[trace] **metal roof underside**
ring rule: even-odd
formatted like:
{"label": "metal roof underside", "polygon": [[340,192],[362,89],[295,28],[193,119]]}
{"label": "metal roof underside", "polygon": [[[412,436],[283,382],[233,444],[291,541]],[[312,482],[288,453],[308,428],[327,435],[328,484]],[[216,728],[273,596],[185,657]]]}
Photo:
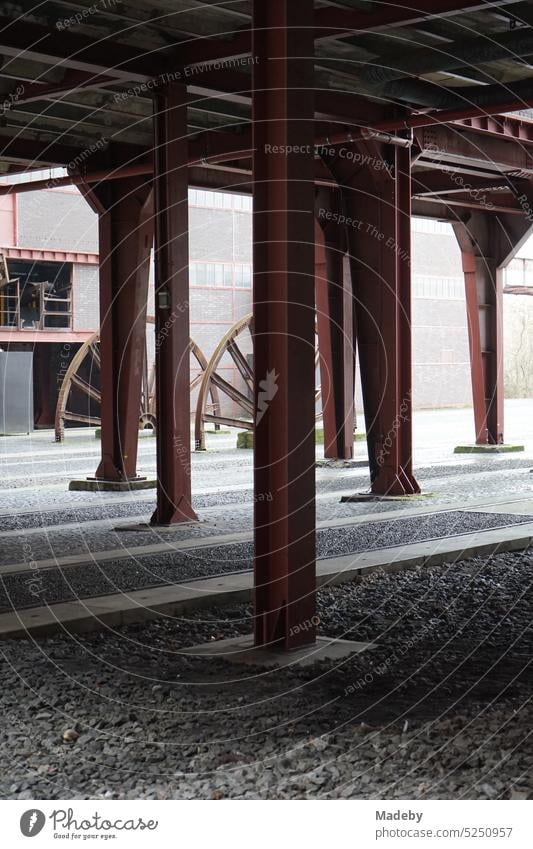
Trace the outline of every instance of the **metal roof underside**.
{"label": "metal roof underside", "polygon": [[[232,140],[249,138],[251,114],[250,92],[251,4],[246,0],[128,0],[57,0],[36,4],[30,0],[3,3],[0,14],[0,142],[0,170],[4,173],[24,167],[72,163],[77,151],[130,150],[132,157],[148,154],[152,141],[153,86],[167,74],[178,74],[187,82],[189,101],[189,132],[199,154],[231,149]],[[494,173],[533,175],[532,138],[528,108],[533,102],[533,2],[478,0],[412,0],[402,4],[364,0],[317,0],[314,7],[317,129],[338,132],[356,125],[370,126],[377,117],[397,118],[437,110],[452,110],[515,101],[525,117],[506,132],[494,129],[491,135],[479,121],[467,127],[454,126],[454,133],[483,149],[473,175],[493,181]],[[522,141],[508,163],[484,148],[486,142],[508,141],[513,134]],[[435,160],[422,148],[416,166],[419,171],[435,167]],[[419,144],[429,137],[424,129],[416,132]]]}

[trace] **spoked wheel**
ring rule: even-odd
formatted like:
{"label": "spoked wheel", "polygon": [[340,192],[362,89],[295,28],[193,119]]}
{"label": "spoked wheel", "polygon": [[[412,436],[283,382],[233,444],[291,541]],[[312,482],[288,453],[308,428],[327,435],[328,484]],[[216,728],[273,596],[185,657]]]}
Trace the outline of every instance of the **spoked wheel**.
{"label": "spoked wheel", "polygon": [[[218,426],[223,425],[253,432],[254,426],[253,378],[253,368],[251,363],[253,355],[253,339],[252,314],[248,314],[234,324],[221,340],[204,370],[197,401],[195,421],[195,450],[205,450],[205,423],[211,422]],[[232,363],[242,379],[241,388],[234,386],[221,373],[224,369],[228,369]],[[236,415],[225,415],[219,400],[218,404],[209,403],[210,398],[217,389],[226,402],[226,406],[231,405]],[[315,404],[320,400],[321,389],[317,388],[315,392]],[[319,363],[318,347],[316,347],[315,362],[315,372]],[[321,418],[320,413],[315,418]]]}
{"label": "spoked wheel", "polygon": [[[71,422],[97,427],[101,425],[100,410],[101,401],[100,382],[101,360],[100,356],[99,333],[94,333],[80,348],[74,356],[65,374],[58,396],[55,419],[55,441],[62,442],[65,436],[65,422]],[[155,378],[155,364],[148,370],[147,365],[148,359],[145,346],[144,368],[139,423],[140,428],[156,428]],[[191,391],[199,385],[208,363],[202,351],[194,341],[190,339],[191,365],[199,370],[190,383]],[[212,407],[218,411],[220,407],[220,401],[215,386],[210,395]],[[147,317],[147,324],[154,324],[154,317]]]}

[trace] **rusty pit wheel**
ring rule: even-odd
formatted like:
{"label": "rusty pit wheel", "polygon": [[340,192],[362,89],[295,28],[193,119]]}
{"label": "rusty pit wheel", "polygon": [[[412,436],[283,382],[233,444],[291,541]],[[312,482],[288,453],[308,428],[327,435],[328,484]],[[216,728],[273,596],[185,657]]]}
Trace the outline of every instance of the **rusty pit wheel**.
{"label": "rusty pit wheel", "polygon": [[[253,351],[252,334],[252,314],[248,314],[236,322],[221,339],[203,373],[197,400],[195,419],[195,450],[201,451],[206,449],[205,438],[205,423],[212,422],[217,426],[224,425],[250,431],[254,430],[253,377],[253,369],[247,357]],[[220,373],[224,361],[229,362],[228,357],[232,360],[244,383],[241,389],[228,382]],[[209,403],[209,398],[216,391],[238,407],[238,415],[234,416],[223,415],[220,400],[217,404]],[[315,347],[315,371],[319,363],[318,345]],[[315,404],[319,401],[322,392],[318,387],[315,392]],[[317,414],[316,419],[320,418],[322,414]]]}
{"label": "rusty pit wheel", "polygon": [[[101,363],[99,347],[99,333],[94,333],[80,348],[74,356],[63,378],[57,401],[55,420],[55,441],[62,442],[65,436],[65,422],[72,422],[97,427],[101,425],[100,414],[101,395],[100,390],[100,375]],[[139,428],[156,428],[155,375],[155,367],[153,364],[149,374],[146,366],[147,358],[145,345],[145,364],[142,385],[141,406],[139,414]],[[197,344],[191,338],[190,343],[190,353],[200,370],[192,380],[190,385],[191,391],[201,383],[203,374],[208,364],[205,356]],[[212,407],[217,411],[221,408],[217,390],[215,386],[210,394]],[[147,317],[147,324],[154,324],[154,317]]]}

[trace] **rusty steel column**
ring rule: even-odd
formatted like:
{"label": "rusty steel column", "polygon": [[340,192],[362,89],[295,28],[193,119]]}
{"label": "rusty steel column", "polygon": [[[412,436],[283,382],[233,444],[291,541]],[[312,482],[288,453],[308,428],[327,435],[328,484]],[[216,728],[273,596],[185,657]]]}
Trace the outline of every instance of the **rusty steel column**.
{"label": "rusty steel column", "polygon": [[274,3],[253,0],[253,81],[254,189],[253,236],[254,266],[254,357],[256,414],[254,468],[254,602],[255,644],[261,647],[276,644],[287,650],[315,642],[315,454],[314,419],[315,370],[314,251],[313,0],[278,0]]}
{"label": "rusty steel column", "polygon": [[410,150],[406,148],[389,149],[385,146],[375,144],[370,147],[369,164],[364,168],[347,171],[340,167],[338,174],[350,220],[345,226],[350,252],[355,303],[355,318],[367,436],[372,493],[379,495],[402,495],[418,493],[420,489],[412,471],[412,421],[411,284],[411,240],[410,236],[411,196]]}
{"label": "rusty steel column", "polygon": [[186,86],[173,82],[155,98],[154,127],[155,135],[154,168],[155,210],[155,341],[157,436],[157,505],[150,523],[166,525],[198,519],[191,505],[191,471],[189,319],[188,174],[187,108]]}
{"label": "rusty steel column", "polygon": [[91,188],[85,187],[82,192],[99,217],[99,241],[100,261],[99,274],[101,385],[101,460],[96,472],[96,479],[103,482],[125,482],[138,480],[136,472],[141,391],[145,352],[145,337],[150,255],[153,242],[153,203],[151,182],[146,176],[107,182]]}
{"label": "rusty steel column", "polygon": [[496,445],[504,443],[504,384],[503,361],[503,283],[499,269],[500,259],[498,255],[498,221],[488,213],[483,216],[476,215],[469,223],[454,223],[453,227],[461,249],[462,263],[464,273],[474,418],[477,445]]}
{"label": "rusty steel column", "polygon": [[502,270],[531,235],[533,228],[533,187],[529,181],[517,178],[510,185],[524,214],[518,215],[491,211],[491,204],[484,210],[473,210],[465,213],[462,221],[455,221],[452,225],[461,251],[465,283],[476,443],[480,445],[500,445],[504,443],[504,374],[503,351],[503,283]]}
{"label": "rusty steel column", "polygon": [[464,274],[471,370],[472,391],[476,439],[476,444],[482,445],[495,444],[502,444],[504,440],[504,388],[502,327],[503,309],[503,285],[495,263],[472,252],[462,252],[462,262]]}
{"label": "rusty steel column", "polygon": [[341,211],[332,193],[319,190],[316,206],[317,219],[319,226],[316,232],[318,258],[323,263],[321,272],[316,274],[316,300],[324,431],[324,457],[334,459],[351,459],[353,455],[355,412],[354,404],[355,374],[355,358],[353,330],[353,303],[349,265],[347,259],[344,227],[339,223]]}

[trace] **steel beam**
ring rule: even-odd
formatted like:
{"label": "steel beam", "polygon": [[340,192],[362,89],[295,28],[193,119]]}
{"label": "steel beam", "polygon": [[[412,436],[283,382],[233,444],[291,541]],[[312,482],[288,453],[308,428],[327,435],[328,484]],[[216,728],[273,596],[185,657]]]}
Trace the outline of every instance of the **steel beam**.
{"label": "steel beam", "polygon": [[151,523],[167,525],[198,519],[191,505],[190,406],[189,310],[188,175],[187,112],[186,87],[179,83],[171,83],[155,100],[154,126],[155,136],[154,169],[155,207],[155,340],[157,435],[157,505]]}
{"label": "steel beam", "polygon": [[443,18],[480,11],[487,12],[492,6],[496,12],[503,6],[512,5],[520,0],[505,0],[489,3],[478,0],[415,0],[410,0],[409,4],[384,3],[374,12],[361,11],[357,9],[334,8],[330,7],[318,9],[315,13],[315,39],[321,41],[334,38],[355,36],[359,31],[376,31],[396,26],[406,26],[428,22],[432,19]]}
{"label": "steel beam", "polygon": [[142,376],[144,364],[146,313],[150,256],[153,241],[152,192],[151,181],[138,176],[120,181],[105,182],[96,187],[82,186],[81,191],[99,216],[100,284],[99,300],[100,304],[101,404],[101,460],[96,472],[96,479],[112,482],[135,480],[137,475],[136,471]]}
{"label": "steel beam", "polygon": [[339,161],[330,165],[341,184],[347,218],[345,226],[349,248],[355,301],[356,332],[363,394],[372,492],[379,495],[403,495],[416,493],[420,491],[412,470],[412,410],[410,289],[411,285],[411,246],[410,242],[411,194],[410,151],[406,148],[374,144],[368,145],[369,165],[362,170]]}
{"label": "steel beam", "polygon": [[340,210],[338,193],[320,189],[317,195],[316,212],[318,226],[316,233],[318,260],[316,264],[316,304],[319,347],[324,436],[324,457],[332,459],[351,459],[353,455],[355,364],[353,325],[353,301],[347,249],[344,230],[337,223]]}
{"label": "steel beam", "polygon": [[[254,257],[254,388],[256,407],[254,468],[254,597],[255,644],[259,646],[278,644],[289,650],[315,641],[315,474],[314,407],[315,382],[314,255],[313,50],[312,32],[308,26],[313,14],[313,0],[279,0],[275,3],[253,0],[253,54],[259,58],[253,68],[254,168],[253,249]],[[292,152],[274,151],[274,146],[289,146]]]}

